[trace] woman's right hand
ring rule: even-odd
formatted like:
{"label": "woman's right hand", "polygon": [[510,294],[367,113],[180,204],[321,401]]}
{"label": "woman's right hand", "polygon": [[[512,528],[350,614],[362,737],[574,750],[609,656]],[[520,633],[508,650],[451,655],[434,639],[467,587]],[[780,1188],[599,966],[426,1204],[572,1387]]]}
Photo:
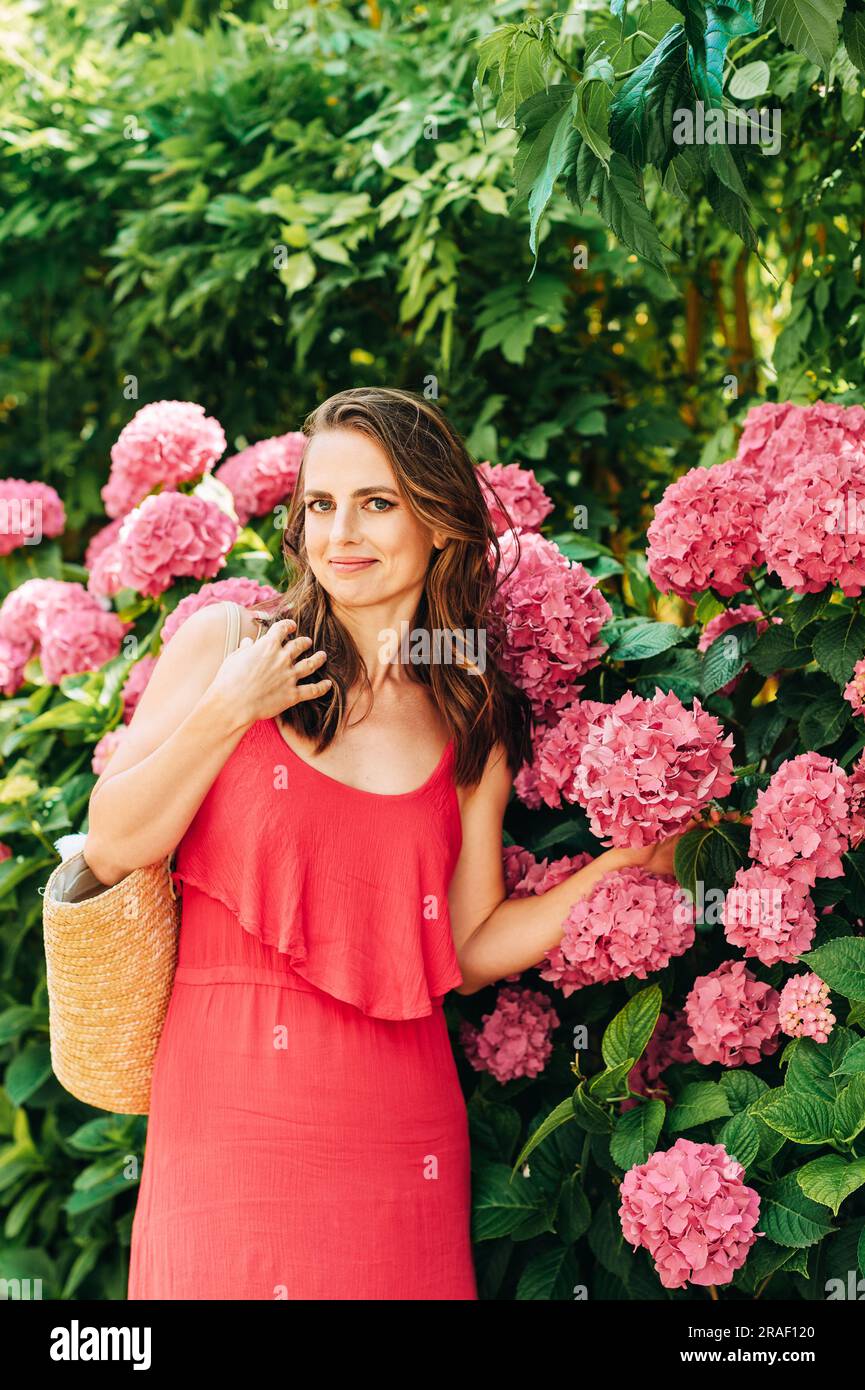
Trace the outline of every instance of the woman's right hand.
{"label": "woman's right hand", "polygon": [[285,618],[273,623],[265,634],[256,640],[247,637],[224,659],[212,683],[211,692],[225,699],[246,724],[271,718],[296,704],[321,697],[331,689],[332,681],[328,678],[302,684],[301,680],[320,668],[326,660],[325,651],[309,652],[313,640],[305,636],[292,637],[297,625],[293,619]]}

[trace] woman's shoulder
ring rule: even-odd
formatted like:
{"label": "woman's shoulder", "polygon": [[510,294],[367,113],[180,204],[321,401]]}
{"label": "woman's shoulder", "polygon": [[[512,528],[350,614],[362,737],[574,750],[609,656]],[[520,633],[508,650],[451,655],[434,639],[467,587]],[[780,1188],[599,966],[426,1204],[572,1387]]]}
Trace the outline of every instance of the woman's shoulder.
{"label": "woman's shoulder", "polygon": [[502,814],[509,798],[513,782],[513,773],[509,765],[507,749],[498,741],[492,747],[487,758],[482,775],[478,782],[472,786],[458,786],[458,792],[462,813],[470,810],[489,813],[495,816]]}

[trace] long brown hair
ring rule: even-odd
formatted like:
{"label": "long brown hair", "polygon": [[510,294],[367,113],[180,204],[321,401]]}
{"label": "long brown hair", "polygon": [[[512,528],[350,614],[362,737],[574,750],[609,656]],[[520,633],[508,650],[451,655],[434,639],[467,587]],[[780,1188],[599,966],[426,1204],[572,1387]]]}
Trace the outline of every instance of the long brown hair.
{"label": "long brown hair", "polygon": [[[411,626],[429,632],[484,632],[486,649],[484,669],[457,662],[408,664],[408,677],[425,684],[455,743],[455,780],[469,787],[478,783],[493,745],[501,742],[514,773],[531,754],[531,705],[526,695],[515,687],[495,660],[504,634],[492,604],[501,566],[501,552],[471,454],[440,408],[416,393],[394,388],[361,387],[342,391],[325,400],[304,421],[302,429],[308,440],[325,430],[354,429],[378,443],[388,457],[401,492],[414,515],[429,528],[446,536],[444,548],[432,551],[421,600]],[[310,569],[305,546],[304,466],[302,462],[283,535],[282,550],[290,576],[289,587],[269,614],[261,613],[266,625],[289,615],[297,622],[296,634],[312,637],[313,648],[327,651],[326,672],[333,682],[329,692],[316,700],[299,703],[282,714],[286,722],[304,736],[317,739],[317,752],[327,747],[347,720],[347,693],[357,684],[370,689],[369,675],[352,638],[331,611],[330,600]]]}

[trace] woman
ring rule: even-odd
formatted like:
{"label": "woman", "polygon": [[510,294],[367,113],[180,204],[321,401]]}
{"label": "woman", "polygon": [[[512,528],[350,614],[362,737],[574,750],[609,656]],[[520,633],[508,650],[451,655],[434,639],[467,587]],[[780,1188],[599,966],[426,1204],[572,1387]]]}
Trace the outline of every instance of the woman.
{"label": "woman", "polygon": [[[402,390],[356,389],[331,397],[306,420],[308,442],[283,542],[295,581],[268,618],[244,609],[241,645],[224,658],[225,606],[214,603],[190,616],[162,652],[120,748],[93,790],[85,857],[106,884],[176,851],[184,908],[177,973],[155,1063],[145,1161],[132,1234],[130,1299],[477,1299],[469,1234],[470,1183],[467,1117],[441,1003],[448,989],[467,995],[535,964],[560,940],[567,911],[604,873],[631,863],[668,873],[673,846],[609,851],[543,896],[505,902],[501,826],[513,776],[529,749],[529,704],[497,668],[491,615],[496,541],[470,455],[437,406]],[[447,640],[429,644],[438,660],[404,661],[420,644],[393,639],[419,630]]]}

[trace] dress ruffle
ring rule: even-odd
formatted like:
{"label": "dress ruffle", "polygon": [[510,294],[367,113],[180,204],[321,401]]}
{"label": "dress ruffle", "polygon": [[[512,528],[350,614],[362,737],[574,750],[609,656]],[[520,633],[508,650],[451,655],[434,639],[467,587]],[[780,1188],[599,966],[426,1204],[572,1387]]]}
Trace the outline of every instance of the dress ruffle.
{"label": "dress ruffle", "polygon": [[382,796],[344,786],[304,762],[285,745],[285,757],[264,721],[257,722],[243,736],[209,790],[177,848],[175,876],[224,904],[244,930],[281,954],[289,968],[308,983],[373,1017],[393,1020],[425,1017],[446,992],[463,982],[450,927],[447,891],[461,845],[460,820],[452,773],[452,747],[423,787],[404,796]]}

